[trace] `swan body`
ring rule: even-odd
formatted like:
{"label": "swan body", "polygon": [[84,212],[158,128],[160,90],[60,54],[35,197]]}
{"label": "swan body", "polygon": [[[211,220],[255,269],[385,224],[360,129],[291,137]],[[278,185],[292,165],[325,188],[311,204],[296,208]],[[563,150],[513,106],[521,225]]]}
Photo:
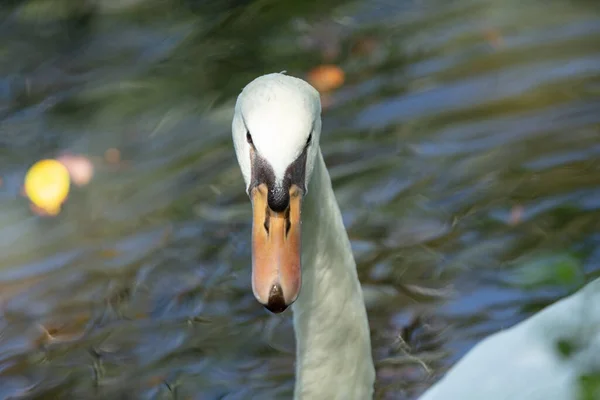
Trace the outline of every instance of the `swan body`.
{"label": "swan body", "polygon": [[281,312],[292,304],[296,346],[296,372],[295,399],[323,399],[366,400],[372,398],[375,373],[371,352],[369,326],[361,288],[349,241],[332,187],[329,175],[319,147],[321,128],[321,108],[319,93],[304,80],[277,73],[262,76],[249,83],[237,99],[232,126],[233,141],[237,157],[253,207],[252,268],[253,291],[258,301],[273,312]]}
{"label": "swan body", "polygon": [[419,400],[443,400],[450,399],[473,400],[564,400],[600,398],[597,384],[594,394],[581,395],[583,377],[597,377],[600,370],[600,307],[600,279],[596,279],[575,293],[561,300],[514,326],[494,334],[480,342],[449,370],[442,379],[421,396]]}

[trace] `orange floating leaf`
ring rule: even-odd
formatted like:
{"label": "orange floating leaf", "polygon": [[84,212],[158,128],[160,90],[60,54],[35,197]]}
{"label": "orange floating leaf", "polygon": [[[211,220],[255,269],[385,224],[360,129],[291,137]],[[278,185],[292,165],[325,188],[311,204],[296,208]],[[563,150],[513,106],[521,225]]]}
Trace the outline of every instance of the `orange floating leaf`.
{"label": "orange floating leaf", "polygon": [[321,93],[332,91],[342,86],[345,80],[345,73],[340,67],[333,65],[321,65],[311,70],[308,74],[308,81]]}

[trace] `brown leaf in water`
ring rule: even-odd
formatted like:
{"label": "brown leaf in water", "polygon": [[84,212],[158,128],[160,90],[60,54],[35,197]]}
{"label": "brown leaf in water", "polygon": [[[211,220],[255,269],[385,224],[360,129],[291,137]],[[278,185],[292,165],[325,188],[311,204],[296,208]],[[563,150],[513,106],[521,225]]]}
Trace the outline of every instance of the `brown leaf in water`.
{"label": "brown leaf in water", "polygon": [[308,74],[308,80],[319,92],[323,93],[331,91],[340,87],[345,82],[345,73],[340,67],[333,65],[321,65],[311,70]]}
{"label": "brown leaf in water", "polygon": [[519,224],[522,220],[523,215],[524,211],[524,207],[520,205],[515,205],[511,210],[510,216],[509,219],[509,225],[513,226]]}

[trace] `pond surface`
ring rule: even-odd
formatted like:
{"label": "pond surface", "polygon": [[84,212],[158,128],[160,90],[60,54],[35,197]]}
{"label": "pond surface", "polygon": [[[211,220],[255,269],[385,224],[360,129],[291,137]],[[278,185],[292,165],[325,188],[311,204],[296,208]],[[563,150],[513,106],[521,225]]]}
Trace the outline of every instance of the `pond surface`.
{"label": "pond surface", "polygon": [[[335,64],[346,72],[345,84],[324,96],[322,147],[353,246],[368,306],[378,376],[377,399],[415,399],[482,337],[510,326],[600,276],[600,5],[597,1],[435,0],[409,1],[213,1],[104,0],[73,2],[58,0],[12,1],[4,2],[0,11],[0,302],[0,398],[289,399],[293,388],[294,342],[290,314],[272,316],[255,302],[250,285],[250,207],[229,137],[232,106],[241,88],[257,75],[284,70],[301,77],[320,64]],[[33,162],[66,152],[84,154],[95,163],[95,177],[89,185],[73,189],[62,212],[55,219],[36,216],[20,193],[24,175]],[[105,158],[107,149],[118,149],[119,160]]]}

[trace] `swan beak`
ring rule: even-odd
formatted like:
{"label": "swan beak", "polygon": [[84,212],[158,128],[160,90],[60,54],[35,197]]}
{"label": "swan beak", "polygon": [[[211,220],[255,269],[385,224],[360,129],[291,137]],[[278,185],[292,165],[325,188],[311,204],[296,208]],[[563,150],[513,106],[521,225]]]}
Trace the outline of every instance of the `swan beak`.
{"label": "swan beak", "polygon": [[300,211],[302,196],[302,192],[296,185],[292,185],[289,191],[290,201],[286,210],[282,212],[275,212],[268,207],[268,189],[266,184],[260,184],[252,190],[251,196],[253,211],[252,246],[252,285],[254,294],[257,300],[273,313],[278,313],[282,312],[295,301],[299,293],[301,285],[301,228]]}

